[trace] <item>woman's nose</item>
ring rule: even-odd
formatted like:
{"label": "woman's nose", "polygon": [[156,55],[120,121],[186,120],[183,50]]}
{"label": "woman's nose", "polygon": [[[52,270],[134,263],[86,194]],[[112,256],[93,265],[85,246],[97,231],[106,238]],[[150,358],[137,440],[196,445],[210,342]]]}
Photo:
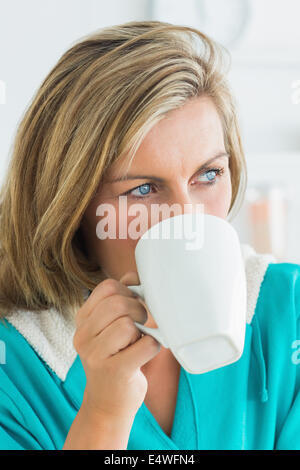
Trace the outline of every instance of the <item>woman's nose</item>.
{"label": "woman's nose", "polygon": [[179,209],[181,214],[182,213],[199,212],[201,210],[205,211],[204,210],[204,206],[199,199],[195,200],[195,197],[193,197],[191,192],[186,189],[180,189],[182,190],[176,192],[176,195],[173,196],[169,199],[168,203],[170,206],[174,205],[178,206],[178,211]]}

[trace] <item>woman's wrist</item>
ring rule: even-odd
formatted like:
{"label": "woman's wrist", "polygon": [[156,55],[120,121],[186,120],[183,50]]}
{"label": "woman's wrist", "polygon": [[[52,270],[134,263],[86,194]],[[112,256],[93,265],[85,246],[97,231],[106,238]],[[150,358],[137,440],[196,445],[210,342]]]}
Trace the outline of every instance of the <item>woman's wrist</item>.
{"label": "woman's wrist", "polygon": [[96,427],[101,424],[106,423],[112,427],[117,426],[127,427],[132,425],[134,419],[134,415],[127,413],[122,413],[116,410],[101,410],[93,405],[93,404],[84,396],[80,409],[81,415],[84,416],[84,419],[91,423]]}
{"label": "woman's wrist", "polygon": [[73,422],[62,450],[78,450],[82,449],[89,450],[126,450],[131,429],[135,417],[130,417],[118,416],[111,413],[96,411],[83,402]]}

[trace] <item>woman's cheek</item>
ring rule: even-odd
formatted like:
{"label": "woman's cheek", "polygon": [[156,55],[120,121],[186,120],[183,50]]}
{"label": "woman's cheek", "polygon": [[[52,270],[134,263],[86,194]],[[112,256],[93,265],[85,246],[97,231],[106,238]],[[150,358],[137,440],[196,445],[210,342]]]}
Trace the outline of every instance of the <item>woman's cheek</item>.
{"label": "woman's cheek", "polygon": [[220,185],[220,182],[216,188],[208,188],[212,190],[207,192],[204,197],[203,194],[199,201],[204,205],[203,209],[204,213],[214,215],[221,218],[226,218],[228,213],[231,201],[232,193],[231,184],[230,179],[226,179]]}

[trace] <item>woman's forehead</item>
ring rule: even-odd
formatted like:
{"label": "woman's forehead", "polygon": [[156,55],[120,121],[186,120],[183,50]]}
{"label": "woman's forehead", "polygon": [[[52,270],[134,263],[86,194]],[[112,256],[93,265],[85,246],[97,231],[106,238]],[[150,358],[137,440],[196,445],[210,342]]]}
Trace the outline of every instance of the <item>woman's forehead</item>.
{"label": "woman's forehead", "polygon": [[219,116],[214,106],[211,101],[203,100],[201,102],[189,104],[184,108],[177,110],[165,120],[158,122],[148,133],[144,138],[131,161],[128,154],[118,158],[110,167],[105,174],[105,180],[109,181],[113,181],[134,173],[139,176],[144,177],[146,173],[152,174],[155,167],[158,171],[164,171],[167,166],[184,166],[184,164],[189,162],[193,165],[193,160],[200,162],[213,157],[224,149],[223,130]]}

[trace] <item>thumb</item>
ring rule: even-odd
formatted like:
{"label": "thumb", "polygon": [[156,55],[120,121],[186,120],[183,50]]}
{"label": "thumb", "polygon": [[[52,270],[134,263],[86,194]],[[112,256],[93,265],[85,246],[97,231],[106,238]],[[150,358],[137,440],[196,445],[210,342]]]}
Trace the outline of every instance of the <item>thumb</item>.
{"label": "thumb", "polygon": [[137,272],[135,271],[128,271],[130,272],[126,272],[120,279],[120,282],[125,285],[127,286],[130,285],[138,285],[140,284],[140,280]]}
{"label": "thumb", "polygon": [[[127,286],[136,285],[140,285],[140,280],[137,272],[135,271],[129,271],[122,276],[120,280],[121,283]],[[138,301],[143,305],[146,310],[148,315],[150,314],[150,313],[147,306],[145,302],[139,295],[135,294],[134,294],[137,298]]]}

